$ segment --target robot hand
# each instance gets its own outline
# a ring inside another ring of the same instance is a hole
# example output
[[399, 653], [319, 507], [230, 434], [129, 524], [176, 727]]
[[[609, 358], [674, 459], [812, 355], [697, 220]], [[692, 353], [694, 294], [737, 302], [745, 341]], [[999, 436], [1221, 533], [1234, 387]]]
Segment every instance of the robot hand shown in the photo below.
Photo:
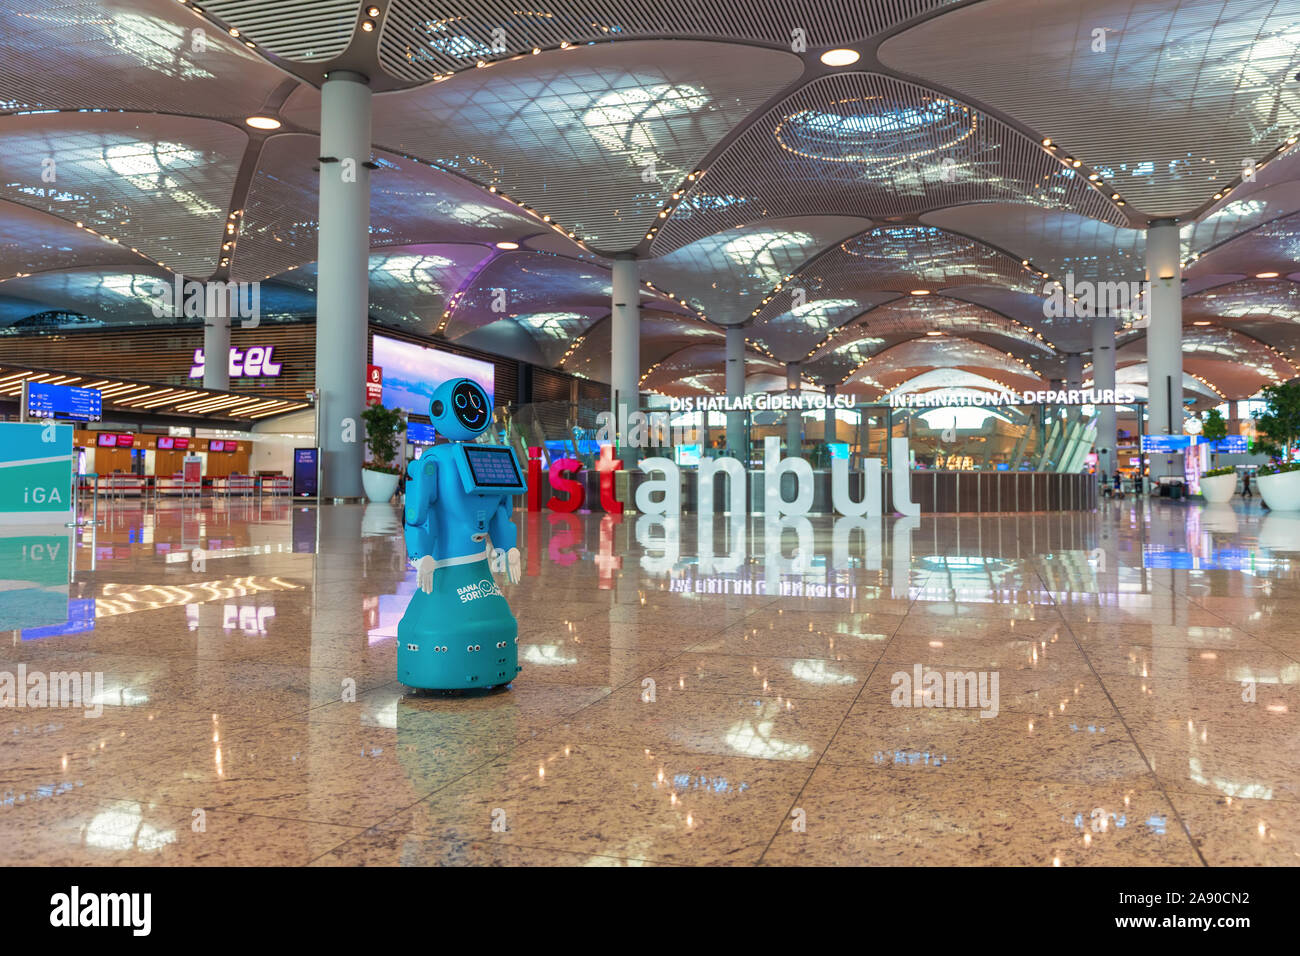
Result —
[[432, 589], [433, 576], [436, 564], [435, 559], [429, 555], [425, 555], [418, 560], [417, 565], [417, 579], [419, 588], [426, 593], [431, 593]]
[[511, 584], [518, 584], [522, 576], [521, 557], [521, 553], [517, 547], [508, 550], [507, 555], [507, 578]]

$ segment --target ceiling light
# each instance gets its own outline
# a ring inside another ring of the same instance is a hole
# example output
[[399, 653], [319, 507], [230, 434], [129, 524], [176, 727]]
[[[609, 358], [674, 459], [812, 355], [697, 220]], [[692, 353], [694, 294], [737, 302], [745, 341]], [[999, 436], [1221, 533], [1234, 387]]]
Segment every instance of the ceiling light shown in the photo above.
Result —
[[363, 31], [367, 32], [371, 32], [375, 29], [375, 24], [373, 20], [367, 20], [362, 22], [362, 27]]
[[256, 129], [267, 130], [274, 130], [280, 128], [281, 122], [275, 118], [263, 116], [250, 116], [245, 121], [246, 125]]
[[826, 51], [820, 57], [820, 61], [825, 65], [833, 67], [843, 67], [857, 62], [861, 55], [855, 50], [842, 48]]
[[944, 334], [940, 331], [931, 330], [926, 332], [926, 336], [940, 336]]
[[1207, 320], [1203, 320], [1201, 321], [1197, 321], [1193, 322], [1193, 325], [1198, 326], [1207, 326], [1211, 324], [1211, 322]]
[[372, 5], [366, 8], [366, 15], [372, 18], [377, 18], [380, 14], [380, 9], [376, 6]]
[[930, 290], [919, 289], [921, 290], [913, 290], [909, 293], [914, 296], [922, 296], [931, 294]]
[[519, 248], [519, 244], [517, 242], [509, 241], [499, 241], [495, 243], [497, 249], [504, 250], [515, 250]]
[[1280, 275], [1278, 272], [1264, 272], [1256, 274], [1256, 278], [1261, 279], [1269, 279], [1276, 278]]

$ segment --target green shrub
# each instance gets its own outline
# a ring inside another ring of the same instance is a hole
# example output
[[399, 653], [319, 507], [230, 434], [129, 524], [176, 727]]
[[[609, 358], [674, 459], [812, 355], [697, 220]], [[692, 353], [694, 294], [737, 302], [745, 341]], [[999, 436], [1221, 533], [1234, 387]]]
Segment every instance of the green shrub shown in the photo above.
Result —
[[367, 408], [361, 415], [366, 427], [366, 443], [372, 459], [364, 467], [370, 470], [391, 474], [400, 474], [400, 468], [396, 462], [398, 450], [398, 433], [402, 424], [402, 418], [399, 410], [386, 408], [382, 405], [375, 405]]
[[1202, 474], [1201, 478], [1207, 478], [1225, 475], [1234, 474], [1236, 469], [1230, 466], [1211, 469]]

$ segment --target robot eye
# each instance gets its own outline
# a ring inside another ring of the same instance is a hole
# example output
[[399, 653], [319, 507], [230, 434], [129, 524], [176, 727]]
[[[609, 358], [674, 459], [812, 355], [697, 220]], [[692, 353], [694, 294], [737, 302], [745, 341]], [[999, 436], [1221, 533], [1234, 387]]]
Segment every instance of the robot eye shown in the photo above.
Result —
[[471, 403], [475, 409], [482, 410], [482, 402], [477, 392], [470, 392], [470, 399]]
[[463, 393], [458, 391], [454, 397], [457, 407], [462, 409], [466, 407], [466, 397]]

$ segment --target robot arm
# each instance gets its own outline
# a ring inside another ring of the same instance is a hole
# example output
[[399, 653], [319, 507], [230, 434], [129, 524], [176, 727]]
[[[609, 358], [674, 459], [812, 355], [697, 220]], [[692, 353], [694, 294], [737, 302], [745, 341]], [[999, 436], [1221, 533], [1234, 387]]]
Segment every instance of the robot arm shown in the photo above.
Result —
[[517, 529], [512, 520], [513, 506], [513, 498], [507, 495], [502, 498], [489, 521], [489, 531], [494, 547], [505, 552], [507, 577], [511, 584], [518, 583], [522, 575], [521, 555], [517, 547]]
[[432, 590], [432, 579], [435, 563], [432, 555], [437, 534], [436, 510], [430, 507], [436, 501], [437, 493], [437, 466], [431, 455], [427, 460], [421, 459], [410, 463], [408, 467], [409, 482], [407, 489], [405, 511], [405, 537], [408, 555], [417, 565], [418, 586], [427, 593]]

